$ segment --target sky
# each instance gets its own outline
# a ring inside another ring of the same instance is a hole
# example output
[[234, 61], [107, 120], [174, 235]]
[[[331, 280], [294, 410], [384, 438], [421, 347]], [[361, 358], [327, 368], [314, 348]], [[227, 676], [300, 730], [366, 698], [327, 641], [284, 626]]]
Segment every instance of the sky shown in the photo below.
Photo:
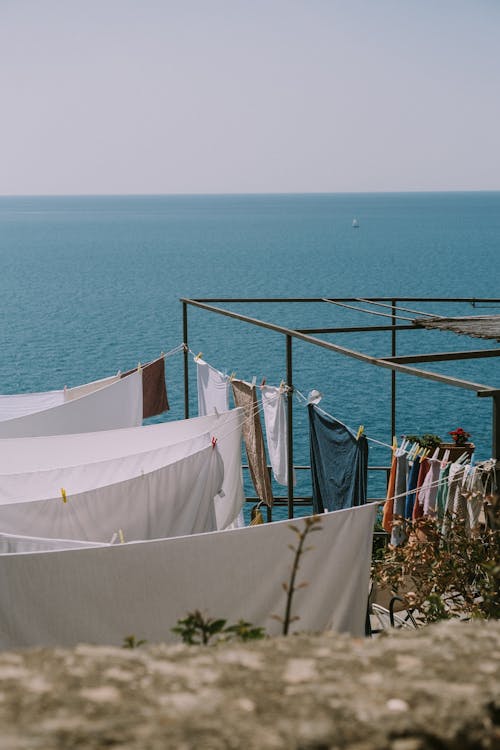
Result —
[[500, 0], [115, 0], [0, 0], [0, 195], [365, 192], [420, 190], [500, 190]]

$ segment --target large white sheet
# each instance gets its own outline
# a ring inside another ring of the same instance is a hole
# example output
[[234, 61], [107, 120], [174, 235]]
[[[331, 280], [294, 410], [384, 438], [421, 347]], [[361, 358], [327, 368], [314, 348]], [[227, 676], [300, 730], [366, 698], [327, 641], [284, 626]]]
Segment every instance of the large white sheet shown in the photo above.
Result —
[[[66, 503], [59, 497], [31, 501], [11, 502], [0, 506], [0, 529], [5, 532], [47, 537], [103, 542], [108, 542], [120, 529], [127, 541], [162, 538], [217, 530], [214, 498], [221, 488], [224, 476], [222, 459], [207, 434], [204, 440], [196, 438], [190, 440], [186, 449], [179, 451], [179, 446], [162, 449], [152, 462], [151, 454], [143, 454], [150, 460], [143, 463], [146, 470], [160, 460], [169, 462], [151, 471], [138, 471], [130, 478], [77, 494], [68, 494]], [[181, 458], [177, 457], [180, 452], [188, 454]], [[72, 490], [65, 487], [68, 493]]]
[[236, 409], [222, 414], [213, 414], [205, 417], [134, 428], [68, 435], [0, 440], [0, 503], [21, 498], [32, 500], [55, 496], [62, 486], [69, 491], [78, 492], [83, 488], [103, 486], [108, 480], [110, 464], [112, 460], [156, 450], [208, 433], [217, 439], [217, 446], [224, 465], [224, 478], [221, 495], [215, 499], [215, 505], [218, 529], [226, 528], [237, 518], [244, 502], [241, 461], [241, 428], [243, 417], [243, 410]]
[[[283, 615], [286, 600], [281, 583], [289, 580], [292, 553], [287, 546], [297, 540], [286, 521], [241, 529], [165, 540], [131, 543], [99, 548], [1, 556], [0, 564], [0, 648], [9, 649], [34, 646], [72, 646], [80, 642], [118, 645], [131, 633], [150, 642], [175, 640], [170, 628], [190, 611], [198, 608], [213, 617], [223, 617], [232, 623], [242, 618], [265, 628], [269, 634], [280, 633], [280, 625], [271, 615]], [[295, 631], [318, 631], [331, 628], [357, 636], [363, 636], [369, 583], [372, 533], [376, 510], [373, 504], [321, 515], [322, 530], [310, 535], [313, 548], [305, 553], [302, 559], [297, 583], [308, 582], [308, 586], [296, 591], [292, 613], [301, 618], [291, 629]], [[293, 523], [301, 529], [304, 519], [296, 519]]]
[[[116, 429], [141, 425], [143, 412], [142, 389], [142, 372], [138, 371], [122, 379], [110, 378], [108, 383], [88, 392], [82, 391], [83, 395], [78, 396], [78, 389], [65, 400], [64, 391], [45, 394], [26, 394], [28, 401], [33, 401], [30, 410], [34, 408], [33, 400], [38, 402], [38, 409], [33, 413], [21, 412], [22, 406], [18, 404], [18, 413], [23, 415], [12, 418], [5, 417], [0, 423], [0, 438], [15, 438], [33, 436], [42, 436]], [[23, 395], [2, 398], [6, 399], [13, 398], [21, 403]], [[63, 401], [59, 402], [53, 394], [62, 394]], [[43, 395], [45, 405], [40, 408]], [[8, 413], [5, 406], [4, 414]]]

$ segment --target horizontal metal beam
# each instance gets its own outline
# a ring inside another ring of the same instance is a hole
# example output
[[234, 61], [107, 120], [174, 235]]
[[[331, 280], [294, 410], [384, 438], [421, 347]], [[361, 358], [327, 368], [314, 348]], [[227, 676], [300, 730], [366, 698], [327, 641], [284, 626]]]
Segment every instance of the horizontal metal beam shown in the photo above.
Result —
[[466, 381], [432, 372], [410, 367], [399, 363], [388, 361], [331, 343], [286, 327], [264, 321], [248, 316], [239, 314], [232, 311], [210, 305], [194, 299], [182, 298], [181, 301], [196, 307], [260, 327], [307, 342], [312, 344], [376, 366], [434, 381], [476, 392], [495, 390], [487, 385]]
[[421, 362], [446, 361], [457, 360], [476, 359], [494, 357], [500, 356], [500, 349], [484, 349], [480, 350], [474, 350], [454, 352], [447, 352], [423, 354], [410, 355], [390, 357], [384, 357], [384, 360], [388, 362], [404, 363]]
[[414, 330], [422, 330], [418, 327], [413, 325], [399, 325], [395, 326], [389, 325], [383, 325], [379, 326], [356, 326], [327, 328], [305, 328], [297, 329], [299, 332], [308, 334], [313, 333], [351, 333], [366, 332], [389, 331]]
[[[473, 304], [478, 303], [485, 303], [500, 304], [500, 298], [480, 298], [460, 297], [456, 298], [442, 297], [398, 297], [397, 298], [389, 297], [369, 297], [363, 298], [369, 301], [387, 301], [391, 302], [395, 299], [401, 302], [438, 302], [443, 303], [452, 302]], [[258, 298], [241, 297], [237, 298], [197, 298], [190, 301], [209, 303], [286, 303], [290, 302], [305, 303], [322, 302], [326, 297], [296, 298]], [[328, 297], [331, 301], [348, 302], [355, 302], [359, 300], [359, 297]]]

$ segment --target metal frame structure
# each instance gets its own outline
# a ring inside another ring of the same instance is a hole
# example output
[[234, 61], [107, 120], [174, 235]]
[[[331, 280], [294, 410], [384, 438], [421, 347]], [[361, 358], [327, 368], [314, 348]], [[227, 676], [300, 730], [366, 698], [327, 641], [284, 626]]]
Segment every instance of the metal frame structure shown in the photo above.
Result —
[[[286, 337], [286, 384], [293, 393], [292, 340], [298, 339], [323, 348], [391, 371], [391, 420], [392, 436], [396, 431], [396, 376], [398, 372], [476, 392], [477, 396], [492, 398], [492, 457], [500, 461], [500, 388], [473, 382], [414, 367], [415, 363], [474, 359], [496, 357], [500, 356], [500, 349], [485, 348], [466, 351], [425, 353], [402, 356], [397, 356], [397, 332], [405, 330], [426, 330], [411, 317], [400, 314], [405, 312], [429, 315], [406, 307], [402, 307], [400, 303], [450, 303], [500, 305], [500, 299], [496, 298], [366, 297], [330, 298], [205, 298], [199, 299], [181, 298], [182, 307], [184, 354], [184, 405], [185, 417], [189, 418], [188, 343], [188, 305], [276, 332]], [[260, 303], [325, 303], [390, 319], [389, 323], [381, 325], [291, 329], [272, 322], [268, 322], [223, 308], [218, 304], [236, 304], [251, 304]], [[391, 354], [386, 357], [376, 357], [326, 341], [312, 334], [371, 332], [391, 331]], [[288, 397], [288, 477], [293, 477], [293, 410], [292, 399]], [[293, 482], [289, 481], [287, 497], [288, 517], [293, 518], [294, 498]], [[368, 310], [358, 304], [371, 306]], [[373, 306], [383, 308], [375, 311]]]

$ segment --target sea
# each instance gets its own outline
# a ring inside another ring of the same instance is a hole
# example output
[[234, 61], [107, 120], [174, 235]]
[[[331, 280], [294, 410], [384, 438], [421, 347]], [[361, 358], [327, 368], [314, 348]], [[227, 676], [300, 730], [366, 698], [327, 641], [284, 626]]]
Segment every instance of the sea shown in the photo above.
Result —
[[[176, 349], [183, 340], [181, 298], [436, 297], [494, 298], [500, 294], [500, 192], [445, 193], [26, 197], [0, 197], [0, 393], [19, 393], [68, 387], [126, 370]], [[303, 397], [316, 388], [322, 395], [321, 408], [356, 431], [361, 424], [370, 442], [370, 466], [388, 466], [391, 440], [390, 372], [298, 340], [293, 342], [293, 383], [298, 392], [293, 400], [294, 460], [299, 466], [309, 464], [308, 420]], [[245, 380], [279, 385], [286, 377], [286, 349], [283, 335], [209, 312], [188, 307], [188, 345], [217, 369]], [[460, 426], [471, 434], [478, 460], [491, 456], [492, 401], [465, 390], [398, 373], [396, 435], [433, 433], [446, 440], [450, 431]], [[291, 328], [385, 325], [390, 319], [324, 303], [218, 303], [225, 308]], [[492, 348], [499, 344], [442, 332], [413, 330], [398, 333], [397, 354]], [[491, 358], [420, 365], [427, 369], [500, 388], [499, 360]], [[183, 356], [179, 352], [166, 356], [166, 376], [171, 411], [151, 421], [175, 420], [184, 417]], [[326, 334], [328, 341], [376, 356], [391, 355], [391, 333], [386, 332]], [[500, 304], [400, 303], [418, 311], [447, 315], [492, 314], [500, 312]], [[384, 472], [370, 471], [368, 492], [374, 497], [383, 495]], [[195, 368], [191, 360], [189, 381], [191, 416], [197, 413]], [[310, 472], [299, 469], [296, 494], [310, 495]], [[400, 310], [400, 324], [418, 315]], [[286, 496], [286, 488], [274, 486], [275, 494]], [[389, 310], [371, 307], [381, 314]]]

